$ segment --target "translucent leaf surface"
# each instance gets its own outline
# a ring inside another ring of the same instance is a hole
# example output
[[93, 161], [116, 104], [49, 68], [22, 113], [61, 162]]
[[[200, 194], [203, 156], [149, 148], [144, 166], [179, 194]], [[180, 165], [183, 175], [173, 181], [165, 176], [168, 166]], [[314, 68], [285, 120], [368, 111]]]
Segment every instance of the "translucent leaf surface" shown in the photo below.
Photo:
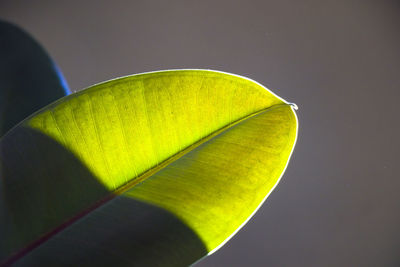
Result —
[[209, 70], [176, 70], [140, 74], [109, 81], [65, 97], [34, 114], [1, 139], [0, 235], [5, 237], [0, 240], [0, 260], [21, 265], [50, 264], [79, 264], [150, 265], [171, 266], [187, 265], [214, 251], [231, 237], [254, 213], [278, 182], [286, 166], [294, 146], [297, 133], [297, 120], [292, 106], [255, 82], [239, 76]]

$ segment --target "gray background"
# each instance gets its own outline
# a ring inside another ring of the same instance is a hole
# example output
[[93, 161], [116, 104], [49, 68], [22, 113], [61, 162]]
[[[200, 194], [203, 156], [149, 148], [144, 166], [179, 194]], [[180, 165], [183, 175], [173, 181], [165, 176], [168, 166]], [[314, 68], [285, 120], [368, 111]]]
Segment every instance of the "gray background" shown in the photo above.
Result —
[[0, 18], [17, 23], [33, 35], [49, 52], [61, 68], [72, 90], [76, 91], [98, 82], [133, 73], [172, 68], [209, 68], [245, 75], [267, 86], [286, 100], [297, 103], [300, 125], [298, 142], [291, 162], [280, 184], [252, 220], [229, 242], [212, 256], [200, 262], [197, 266], [400, 266], [400, 208], [398, 156], [400, 130], [397, 112], [400, 84], [400, 3], [396, 1], [345, 0], [341, 1], [286, 1], [236, 1], [170, 1], [35, 1], [1, 0], [0, 5]]

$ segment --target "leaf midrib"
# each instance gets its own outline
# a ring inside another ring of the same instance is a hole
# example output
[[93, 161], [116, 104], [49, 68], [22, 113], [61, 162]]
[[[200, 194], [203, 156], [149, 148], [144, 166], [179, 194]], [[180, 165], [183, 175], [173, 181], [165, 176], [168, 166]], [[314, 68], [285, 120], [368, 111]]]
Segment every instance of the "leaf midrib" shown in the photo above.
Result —
[[136, 178], [133, 178], [128, 182], [120, 186], [109, 194], [100, 199], [87, 208], [80, 212], [78, 214], [67, 220], [59, 226], [38, 238], [11, 256], [4, 262], [0, 262], [0, 267], [3, 263], [6, 266], [13, 263], [48, 240], [52, 237], [70, 226], [77, 221], [118, 196], [129, 190], [138, 184], [142, 182], [170, 164], [201, 145], [236, 125], [248, 119], [264, 112], [269, 111], [275, 108], [283, 106], [291, 106], [291, 103], [279, 103], [281, 104], [276, 104], [247, 115], [232, 122], [204, 137], [171, 156], [159, 164], [145, 171]]
[[281, 106], [289, 106], [291, 104], [283, 103], [281, 104], [276, 104], [269, 107], [252, 113], [234, 121], [206, 136], [197, 141], [171, 156], [166, 159], [159, 164], [147, 170], [141, 174], [136, 178], [134, 178], [130, 181], [120, 186], [112, 192], [117, 196], [127, 191], [133, 187], [149, 178], [162, 169], [191, 151], [203, 144], [222, 133], [228, 129], [250, 118], [259, 114]]

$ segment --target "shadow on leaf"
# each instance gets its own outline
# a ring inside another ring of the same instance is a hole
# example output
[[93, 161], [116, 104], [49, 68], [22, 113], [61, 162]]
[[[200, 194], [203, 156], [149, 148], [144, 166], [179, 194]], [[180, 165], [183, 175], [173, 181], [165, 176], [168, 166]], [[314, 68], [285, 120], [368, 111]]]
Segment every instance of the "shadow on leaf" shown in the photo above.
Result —
[[16, 266], [75, 266], [80, 265], [109, 266], [149, 266], [184, 266], [192, 263], [208, 253], [205, 246], [195, 233], [172, 214], [160, 208], [129, 198], [114, 195], [105, 188], [79, 159], [51, 138], [33, 129], [19, 126], [3, 137], [0, 144], [0, 227], [0, 261], [5, 265], [15, 262]]

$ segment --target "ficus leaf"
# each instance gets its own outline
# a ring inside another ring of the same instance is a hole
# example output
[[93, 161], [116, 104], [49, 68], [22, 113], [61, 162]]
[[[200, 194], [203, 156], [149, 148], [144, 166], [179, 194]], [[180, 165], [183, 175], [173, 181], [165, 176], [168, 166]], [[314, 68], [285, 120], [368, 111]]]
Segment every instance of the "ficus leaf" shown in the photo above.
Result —
[[11, 128], [34, 112], [69, 93], [67, 86], [59, 70], [45, 51], [31, 36], [16, 26], [7, 22], [0, 20], [0, 137], [6, 133]]
[[6, 264], [14, 263], [18, 266], [45, 265], [93, 265], [174, 266], [187, 265], [216, 250], [244, 225], [278, 183], [292, 152], [297, 134], [297, 121], [293, 106], [250, 79], [221, 72], [205, 70], [173, 70], [134, 75], [99, 84], [56, 101], [25, 120], [0, 140], [0, 197], [0, 260]]

